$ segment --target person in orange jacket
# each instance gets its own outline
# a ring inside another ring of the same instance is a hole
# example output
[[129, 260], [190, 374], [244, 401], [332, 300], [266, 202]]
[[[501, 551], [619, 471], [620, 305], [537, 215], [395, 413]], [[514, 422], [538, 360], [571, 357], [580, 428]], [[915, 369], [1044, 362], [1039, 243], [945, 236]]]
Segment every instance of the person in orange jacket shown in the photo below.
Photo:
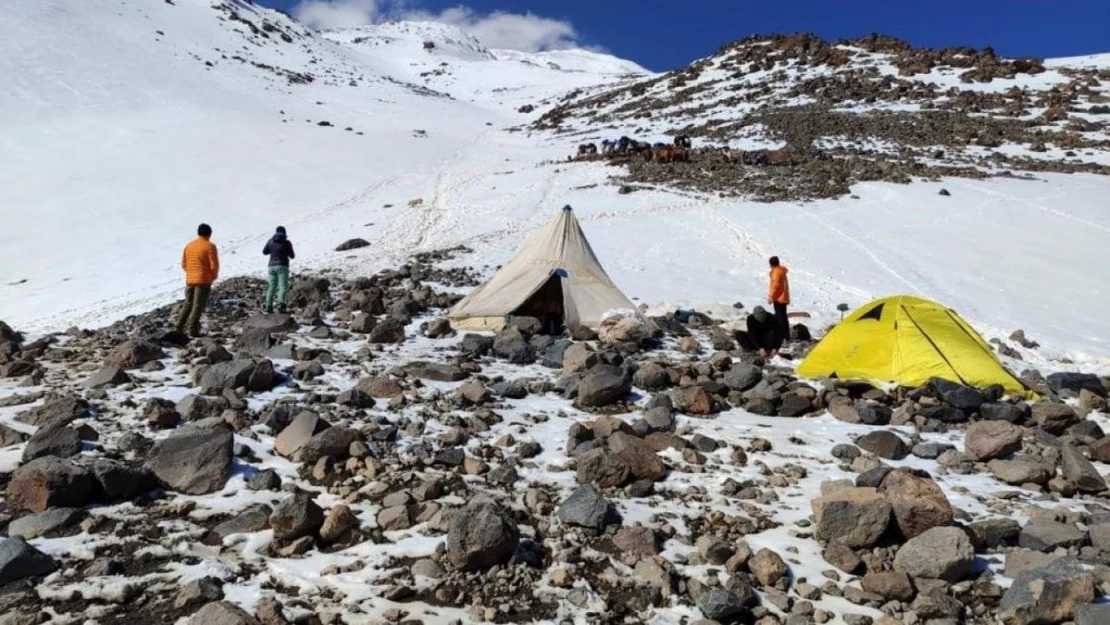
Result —
[[790, 338], [790, 332], [787, 308], [790, 303], [789, 284], [787, 276], [788, 271], [786, 267], [780, 264], [780, 260], [777, 256], [773, 256], [768, 260], [771, 268], [770, 273], [768, 303], [773, 306], [779, 332], [784, 342]]
[[219, 271], [219, 264], [217, 248], [210, 240], [212, 229], [208, 224], [201, 223], [197, 230], [198, 237], [186, 245], [182, 255], [181, 266], [186, 275], [185, 301], [178, 316], [176, 327], [177, 331], [183, 333], [188, 330], [190, 336], [197, 338], [200, 334], [200, 324], [201, 316], [209, 301], [212, 284], [216, 281]]

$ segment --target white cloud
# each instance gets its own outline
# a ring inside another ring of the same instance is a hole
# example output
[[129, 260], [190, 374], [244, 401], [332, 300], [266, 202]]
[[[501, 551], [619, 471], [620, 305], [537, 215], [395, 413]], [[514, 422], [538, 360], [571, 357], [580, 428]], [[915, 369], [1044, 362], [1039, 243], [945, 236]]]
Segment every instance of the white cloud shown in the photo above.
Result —
[[482, 15], [467, 7], [459, 6], [434, 14], [419, 12], [410, 12], [410, 19], [419, 18], [454, 25], [471, 34], [488, 47], [532, 52], [573, 47], [577, 45], [578, 34], [572, 24], [566, 21], [537, 16], [531, 13], [511, 13], [499, 11]]
[[421, 20], [439, 22], [455, 26], [474, 36], [486, 46], [530, 52], [578, 47], [578, 33], [570, 22], [536, 15], [532, 13], [513, 13], [500, 11], [484, 14], [462, 5], [437, 12], [410, 9], [407, 0], [303, 0], [292, 10], [295, 17], [303, 23], [316, 29], [347, 28], [369, 24], [381, 19]]
[[372, 23], [375, 17], [379, 15], [379, 4], [377, 0], [302, 0], [293, 9], [294, 16], [300, 21], [311, 28], [320, 29], [327, 29], [350, 28]]

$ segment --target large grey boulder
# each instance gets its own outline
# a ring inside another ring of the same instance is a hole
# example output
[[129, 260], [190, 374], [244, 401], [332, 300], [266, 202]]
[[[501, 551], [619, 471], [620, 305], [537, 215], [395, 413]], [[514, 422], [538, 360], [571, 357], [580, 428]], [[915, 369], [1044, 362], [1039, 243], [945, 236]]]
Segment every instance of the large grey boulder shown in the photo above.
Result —
[[222, 541], [233, 534], [248, 533], [262, 531], [270, 528], [270, 516], [273, 512], [269, 505], [257, 504], [247, 508], [232, 518], [219, 524], [212, 529], [212, 534]]
[[868, 433], [856, 439], [855, 444], [862, 449], [870, 452], [881, 458], [895, 460], [900, 460], [909, 455], [910, 449], [903, 439], [893, 432], [884, 430]]
[[506, 562], [511, 559], [519, 543], [520, 533], [516, 523], [506, 511], [493, 501], [483, 498], [471, 500], [464, 508], [455, 512], [449, 523], [447, 541], [447, 556], [450, 563], [458, 570], [467, 571], [483, 570]]
[[122, 368], [114, 366], [107, 366], [98, 371], [84, 381], [83, 386], [94, 389], [125, 384], [131, 382], [131, 378]]
[[990, 461], [987, 466], [991, 473], [1000, 480], [1009, 484], [1018, 485], [1031, 483], [1038, 484], [1046, 484], [1054, 476], [1055, 468], [1036, 461], [1024, 460], [1006, 460], [996, 459]]
[[954, 513], [950, 503], [938, 485], [932, 480], [904, 469], [895, 469], [886, 474], [881, 483], [880, 489], [885, 499], [891, 504], [895, 521], [900, 532], [907, 538], [913, 538], [934, 527], [952, 525]]
[[1082, 492], [1098, 493], [1107, 490], [1106, 481], [1094, 466], [1082, 453], [1079, 449], [1070, 445], [1063, 445], [1061, 457], [1061, 467], [1063, 475], [1076, 489]]
[[816, 517], [818, 537], [830, 543], [834, 542], [852, 548], [865, 548], [875, 545], [887, 529], [891, 521], [892, 507], [875, 488], [861, 488], [855, 487], [840, 490], [832, 494], [814, 499], [810, 504]]
[[274, 333], [289, 332], [293, 332], [297, 330], [299, 326], [296, 320], [292, 315], [283, 313], [261, 313], [252, 316], [244, 323], [244, 327], [250, 329], [259, 329]]
[[18, 422], [37, 427], [44, 428], [59, 427], [89, 416], [89, 405], [85, 400], [72, 396], [61, 396], [47, 399], [44, 404], [21, 413], [14, 418]]
[[954, 584], [961, 580], [972, 572], [975, 554], [970, 540], [963, 530], [953, 527], [935, 527], [908, 541], [898, 550], [894, 562], [894, 568], [916, 578], [942, 579]]
[[1074, 524], [1057, 522], [1049, 519], [1034, 518], [1024, 525], [1018, 537], [1019, 546], [1037, 551], [1050, 552], [1061, 547], [1065, 548], [1075, 546], [1079, 546], [1086, 542], [1086, 534], [1078, 529]]
[[974, 422], [968, 426], [965, 436], [965, 452], [975, 459], [983, 462], [1002, 457], [1021, 450], [1022, 446], [1023, 429], [1005, 421], [987, 421]]
[[27, 442], [22, 453], [22, 461], [25, 463], [44, 456], [55, 456], [61, 458], [67, 458], [79, 454], [81, 450], [81, 441], [79, 433], [75, 428], [67, 426], [50, 428], [41, 428], [35, 432]]
[[192, 495], [199, 495], [214, 492], [223, 488], [230, 476], [233, 454], [233, 434], [223, 427], [207, 428], [186, 427], [176, 431], [166, 438], [157, 441], [148, 454], [146, 466], [159, 482], [169, 489]]
[[1049, 387], [1055, 392], [1070, 391], [1077, 396], [1083, 389], [1103, 397], [1107, 397], [1107, 390], [1097, 375], [1074, 372], [1059, 372], [1050, 374], [1046, 377]]
[[715, 586], [706, 590], [698, 597], [697, 606], [706, 618], [720, 623], [733, 622], [745, 615], [748, 611], [740, 597], [733, 593], [723, 588]]
[[325, 520], [325, 514], [320, 506], [316, 504], [309, 493], [296, 493], [279, 504], [273, 511], [269, 518], [269, 523], [273, 530], [275, 538], [290, 541], [306, 536], [314, 535], [322, 526]]
[[393, 317], [386, 317], [378, 323], [375, 326], [369, 333], [368, 342], [372, 344], [401, 343], [405, 341], [405, 325], [399, 320]]
[[631, 480], [631, 467], [608, 448], [594, 448], [579, 454], [576, 458], [576, 477], [579, 483], [596, 485], [605, 488], [622, 486]]
[[1032, 405], [1031, 414], [1034, 423], [1043, 430], [1056, 435], [1061, 435], [1070, 427], [1079, 421], [1079, 416], [1074, 409], [1066, 404], [1041, 401]]
[[310, 411], [302, 411], [279, 433], [275, 441], [275, 451], [280, 455], [291, 459], [317, 434], [332, 426], [317, 414]]
[[149, 362], [165, 358], [165, 352], [154, 342], [142, 339], [131, 339], [118, 346], [107, 355], [103, 364], [108, 367], [118, 367], [124, 369], [132, 369], [141, 367]]
[[30, 577], [44, 576], [57, 570], [58, 566], [54, 560], [29, 544], [22, 537], [13, 537], [0, 541], [0, 586], [16, 581]]
[[38, 538], [52, 532], [75, 524], [85, 517], [85, 511], [80, 508], [54, 508], [28, 515], [14, 520], [9, 524], [7, 532], [9, 537], [20, 537], [26, 539]]
[[340, 426], [332, 426], [316, 434], [302, 446], [297, 455], [298, 459], [303, 462], [314, 462], [323, 457], [344, 458], [348, 456], [349, 449], [352, 443], [361, 439], [359, 432], [351, 428]]
[[248, 359], [239, 359], [202, 367], [195, 374], [195, 385], [204, 388], [221, 388], [234, 389], [247, 386], [249, 380], [255, 366], [255, 361]]
[[631, 381], [620, 368], [610, 365], [597, 365], [586, 374], [577, 386], [578, 394], [575, 402], [578, 407], [598, 407], [612, 404], [623, 398], [631, 390]]
[[750, 363], [739, 362], [733, 365], [725, 374], [722, 381], [727, 386], [733, 390], [743, 392], [747, 391], [755, 387], [762, 379], [762, 369]]
[[1041, 625], [1067, 622], [1075, 618], [1078, 606], [1091, 603], [1095, 597], [1096, 578], [1093, 572], [1084, 569], [1080, 563], [1071, 558], [1060, 558], [1043, 567], [1028, 570], [1017, 575], [1001, 600], [998, 610], [998, 616], [1003, 625]]
[[600, 531], [604, 529], [609, 513], [609, 502], [597, 488], [591, 485], [585, 485], [577, 488], [560, 506], [557, 513], [559, 520], [566, 524]]
[[32, 461], [22, 466], [13, 473], [6, 490], [7, 502], [16, 508], [39, 512], [54, 507], [82, 507], [88, 502], [93, 492], [94, 482], [88, 471], [69, 462], [53, 456], [46, 456]]
[[260, 358], [269, 355], [270, 351], [274, 346], [274, 339], [270, 330], [263, 328], [245, 328], [242, 333], [238, 336], [233, 344], [233, 349], [238, 353]]
[[500, 332], [494, 339], [492, 349], [495, 355], [516, 364], [530, 364], [535, 361], [535, 350], [521, 331], [515, 326], [509, 326]]

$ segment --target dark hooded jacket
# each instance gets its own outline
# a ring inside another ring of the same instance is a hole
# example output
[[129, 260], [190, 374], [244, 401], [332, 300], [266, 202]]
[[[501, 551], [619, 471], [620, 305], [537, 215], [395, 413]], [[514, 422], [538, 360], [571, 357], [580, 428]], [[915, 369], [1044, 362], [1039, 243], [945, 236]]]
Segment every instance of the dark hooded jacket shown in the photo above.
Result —
[[285, 234], [278, 232], [266, 243], [263, 250], [263, 254], [269, 255], [269, 266], [283, 266], [288, 267], [291, 259], [295, 258], [294, 250], [291, 241], [287, 238]]

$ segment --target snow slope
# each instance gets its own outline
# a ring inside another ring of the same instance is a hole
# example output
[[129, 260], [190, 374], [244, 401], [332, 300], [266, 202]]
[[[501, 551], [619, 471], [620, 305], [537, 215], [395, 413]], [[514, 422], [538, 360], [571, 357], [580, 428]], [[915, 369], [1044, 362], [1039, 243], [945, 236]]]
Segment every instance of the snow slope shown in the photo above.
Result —
[[[0, 143], [8, 157], [0, 165], [0, 204], [9, 227], [0, 232], [0, 317], [22, 329], [42, 331], [103, 322], [174, 300], [180, 287], [179, 251], [201, 220], [213, 225], [225, 276], [262, 271], [261, 245], [276, 224], [287, 226], [299, 252], [296, 269], [335, 267], [355, 274], [397, 263], [414, 251], [464, 244], [477, 250], [467, 263], [493, 266], [507, 259], [527, 234], [566, 202], [574, 205], [608, 271], [627, 292], [652, 307], [687, 306], [730, 312], [732, 302], [759, 303], [764, 293], [766, 256], [778, 253], [791, 268], [795, 306], [827, 320], [841, 301], [853, 306], [893, 292], [920, 293], [951, 305], [993, 336], [1020, 328], [1057, 350], [1104, 358], [1110, 353], [1110, 319], [1101, 312], [1110, 299], [1105, 267], [1110, 259], [1110, 179], [1091, 175], [1044, 175], [1037, 179], [858, 185], [855, 199], [768, 205], [656, 189], [619, 196], [607, 181], [613, 170], [599, 163], [559, 163], [572, 150], [567, 139], [511, 129], [535, 117], [516, 110], [589, 85], [611, 85], [641, 70], [633, 64], [585, 50], [527, 54], [487, 49], [458, 30], [438, 24], [388, 24], [344, 32], [314, 33], [278, 13], [241, 3], [180, 0], [175, 3], [59, 4], [12, 0], [0, 29], [0, 72], [16, 79], [0, 96]], [[344, 255], [331, 250], [354, 235], [371, 240], [371, 248]], [[953, 191], [951, 198], [936, 195], [941, 185]]]

